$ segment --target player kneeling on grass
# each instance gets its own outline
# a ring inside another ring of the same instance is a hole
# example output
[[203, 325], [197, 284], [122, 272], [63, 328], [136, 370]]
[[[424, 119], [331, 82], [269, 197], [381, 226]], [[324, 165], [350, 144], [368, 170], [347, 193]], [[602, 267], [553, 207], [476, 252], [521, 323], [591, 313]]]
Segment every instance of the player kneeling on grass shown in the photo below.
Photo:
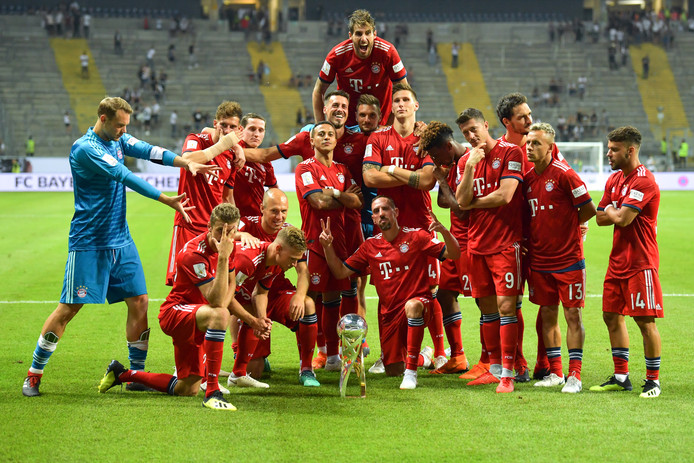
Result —
[[[528, 251], [530, 270], [529, 285], [530, 301], [540, 306], [544, 344], [550, 367], [550, 373], [534, 385], [540, 387], [550, 387], [564, 385], [562, 393], [578, 393], [582, 390], [581, 371], [585, 333], [582, 322], [581, 310], [584, 306], [586, 274], [580, 225], [596, 215], [596, 209], [585, 184], [570, 166], [552, 157], [555, 132], [551, 125], [542, 122], [531, 125], [527, 138], [527, 158], [535, 166], [524, 174], [523, 191], [528, 204], [528, 218], [529, 228]], [[564, 308], [564, 313], [567, 323], [567, 344], [569, 355], [569, 376], [566, 380], [563, 373], [561, 354], [561, 333], [558, 323], [558, 306], [560, 299]]]
[[[405, 373], [400, 389], [414, 389], [417, 385], [417, 369], [424, 330], [430, 318], [433, 304], [428, 278], [428, 257], [432, 256], [441, 260], [458, 258], [460, 253], [458, 242], [430, 211], [432, 222], [427, 230], [400, 227], [397, 220], [398, 210], [392, 199], [379, 195], [372, 201], [372, 215], [374, 223], [383, 232], [366, 240], [346, 262], [341, 262], [333, 248], [333, 237], [330, 230], [330, 222], [321, 221], [322, 231], [320, 238], [330, 270], [337, 279], [346, 278], [355, 273], [361, 274], [370, 267], [372, 277], [379, 299], [379, 329], [383, 360], [387, 375], [396, 376]], [[432, 231], [441, 233], [446, 244], [431, 236]]]
[[[307, 249], [306, 239], [302, 231], [291, 226], [281, 229], [273, 242], [261, 242], [258, 248], [243, 247], [238, 250], [236, 257], [236, 276], [237, 292], [232, 304], [241, 305], [263, 319], [267, 317], [284, 325], [296, 332], [301, 362], [299, 380], [303, 386], [320, 386], [313, 373], [312, 361], [317, 331], [317, 320], [314, 302], [307, 295], [309, 283], [305, 254]], [[259, 339], [252, 327], [245, 323], [241, 327], [238, 337], [238, 349], [232, 373], [228, 379], [228, 386], [245, 387], [268, 388], [268, 384], [256, 380], [247, 373], [248, 362], [256, 355], [256, 349], [267, 349], [259, 344]], [[292, 267], [297, 267], [297, 284], [295, 290], [270, 291], [274, 281]]]
[[219, 388], [218, 379], [223, 353], [223, 345], [231, 311], [254, 328], [260, 337], [268, 337], [271, 327], [270, 320], [252, 316], [246, 311], [230, 304], [235, 289], [234, 280], [234, 238], [240, 215], [238, 209], [230, 204], [221, 204], [214, 208], [209, 223], [209, 231], [189, 241], [176, 257], [175, 266], [176, 270], [172, 290], [161, 307], [159, 318], [162, 331], [173, 339], [177, 375], [151, 373], [126, 369], [116, 360], [112, 361], [98, 387], [99, 391], [103, 393], [114, 386], [127, 381], [142, 384], [152, 389], [174, 395], [188, 396], [197, 394], [203, 377], [207, 379], [206, 395], [202, 405], [208, 408], [224, 410], [235, 410], [234, 406], [225, 400]]

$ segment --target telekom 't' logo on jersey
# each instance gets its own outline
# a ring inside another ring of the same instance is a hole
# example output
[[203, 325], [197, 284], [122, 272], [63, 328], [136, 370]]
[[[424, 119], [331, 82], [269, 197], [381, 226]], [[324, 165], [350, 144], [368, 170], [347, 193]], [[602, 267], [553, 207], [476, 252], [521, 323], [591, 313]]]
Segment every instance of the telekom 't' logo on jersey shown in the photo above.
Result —
[[473, 181], [473, 186], [474, 192], [476, 196], [481, 196], [483, 195], [484, 185], [484, 179], [485, 178], [482, 177], [478, 178], [474, 178]]
[[384, 276], [384, 280], [390, 279], [390, 277], [393, 272], [390, 262], [382, 262], [378, 264], [380, 268], [380, 273]]
[[402, 168], [404, 168], [404, 158], [402, 157], [391, 157], [391, 163], [397, 167]]
[[531, 216], [534, 217], [535, 217], [537, 208], [538, 208], [538, 199], [534, 198], [535, 199], [528, 199], [528, 201], [531, 211]]
[[363, 88], [363, 83], [362, 79], [356, 79], [350, 78], [349, 81], [350, 81], [350, 85], [354, 90], [356, 92], [360, 92]]
[[248, 178], [248, 182], [250, 183], [254, 183], [255, 179], [259, 177], [258, 176], [253, 168], [244, 167], [243, 174]]

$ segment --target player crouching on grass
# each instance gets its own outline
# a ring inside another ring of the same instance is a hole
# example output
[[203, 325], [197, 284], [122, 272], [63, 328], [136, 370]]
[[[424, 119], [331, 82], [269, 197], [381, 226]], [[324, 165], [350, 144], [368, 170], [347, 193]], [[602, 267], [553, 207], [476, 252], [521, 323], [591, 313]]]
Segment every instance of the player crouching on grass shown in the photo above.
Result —
[[[303, 386], [320, 386], [313, 373], [312, 362], [317, 331], [317, 319], [313, 300], [307, 296], [309, 282], [306, 261], [307, 242], [302, 231], [291, 225], [281, 229], [273, 242], [261, 242], [259, 248], [243, 247], [238, 250], [235, 261], [237, 292], [232, 304], [238, 306], [242, 305], [248, 310], [254, 310], [259, 317], [279, 322], [296, 332], [301, 362], [299, 380]], [[262, 350], [267, 346], [260, 346], [256, 330], [245, 322], [238, 332], [238, 349], [232, 373], [228, 379], [228, 386], [244, 387], [267, 388], [270, 386], [253, 378], [247, 372], [248, 363], [255, 356], [257, 347]], [[295, 290], [270, 290], [275, 280], [283, 277], [284, 272], [293, 267], [297, 267], [297, 284]]]
[[110, 363], [98, 387], [102, 394], [114, 386], [127, 382], [140, 383], [152, 389], [172, 395], [191, 396], [198, 393], [202, 379], [206, 376], [207, 384], [203, 407], [221, 410], [236, 410], [234, 406], [225, 400], [219, 388], [218, 377], [222, 360], [224, 340], [231, 312], [254, 328], [259, 336], [268, 337], [272, 324], [268, 318], [255, 317], [242, 308], [230, 304], [235, 289], [234, 278], [234, 238], [240, 216], [238, 209], [226, 202], [213, 208], [208, 227], [209, 231], [196, 237], [187, 243], [176, 257], [175, 266], [176, 270], [172, 290], [161, 307], [159, 318], [162, 331], [173, 338], [177, 376], [130, 370], [115, 360]]
[[[321, 218], [322, 231], [320, 239], [330, 270], [337, 279], [347, 278], [355, 273], [362, 274], [370, 267], [372, 277], [379, 299], [379, 330], [383, 361], [387, 375], [396, 376], [404, 373], [400, 389], [415, 389], [417, 385], [417, 370], [422, 339], [433, 308], [428, 277], [428, 257], [457, 259], [460, 254], [458, 242], [429, 210], [432, 220], [427, 230], [400, 227], [397, 220], [399, 211], [392, 199], [384, 196], [377, 196], [372, 203], [372, 219], [382, 232], [368, 239], [343, 263], [334, 252], [329, 218], [325, 223]], [[432, 236], [432, 232], [440, 232], [444, 238], [445, 244]]]

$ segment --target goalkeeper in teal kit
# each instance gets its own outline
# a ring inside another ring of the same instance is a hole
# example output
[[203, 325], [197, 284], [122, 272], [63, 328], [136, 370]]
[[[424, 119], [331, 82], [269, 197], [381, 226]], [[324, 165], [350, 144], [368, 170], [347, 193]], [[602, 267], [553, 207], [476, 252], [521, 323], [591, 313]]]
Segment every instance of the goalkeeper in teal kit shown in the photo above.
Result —
[[123, 165], [125, 155], [175, 167], [184, 168], [194, 174], [213, 173], [217, 166], [200, 164], [219, 149], [229, 149], [237, 140], [232, 137], [225, 137], [209, 149], [211, 153], [194, 153], [188, 158], [184, 158], [160, 147], [150, 145], [125, 133], [133, 110], [124, 99], [108, 97], [102, 100], [98, 108], [98, 120], [92, 128], [72, 145], [69, 158], [73, 179], [75, 210], [70, 227], [68, 246], [69, 250], [60, 302], [44, 324], [33, 355], [33, 360], [23, 385], [23, 395], [38, 396], [43, 370], [69, 322], [85, 304], [115, 303], [125, 301], [128, 311], [126, 326], [126, 334], [131, 369], [142, 370], [146, 359], [149, 333], [147, 318], [148, 296], [141, 262], [126, 222], [126, 187], [177, 210], [187, 219], [187, 200], [184, 194], [172, 197], [166, 195], [132, 173]]

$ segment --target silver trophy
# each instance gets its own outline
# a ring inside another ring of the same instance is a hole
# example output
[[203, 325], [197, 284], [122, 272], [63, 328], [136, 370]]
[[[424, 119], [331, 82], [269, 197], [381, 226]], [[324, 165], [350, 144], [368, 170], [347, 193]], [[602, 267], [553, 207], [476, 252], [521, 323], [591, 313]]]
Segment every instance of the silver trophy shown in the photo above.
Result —
[[339, 386], [342, 398], [346, 397], [346, 389], [349, 376], [352, 369], [359, 378], [362, 398], [366, 397], [365, 370], [363, 364], [363, 355], [362, 348], [363, 342], [368, 331], [368, 326], [364, 318], [356, 314], [347, 314], [340, 319], [337, 326], [337, 332], [341, 340], [341, 353], [342, 367]]

